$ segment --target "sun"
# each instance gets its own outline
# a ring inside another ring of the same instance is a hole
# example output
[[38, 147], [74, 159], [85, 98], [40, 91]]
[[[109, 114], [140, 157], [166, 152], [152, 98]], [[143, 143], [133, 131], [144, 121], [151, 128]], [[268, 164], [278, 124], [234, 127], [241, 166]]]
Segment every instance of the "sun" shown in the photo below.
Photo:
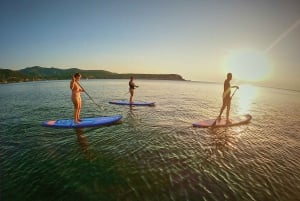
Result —
[[269, 78], [271, 74], [271, 67], [270, 62], [267, 57], [263, 52], [254, 51], [250, 50], [238, 50], [240, 51], [236, 51], [229, 54], [225, 61], [224, 68], [226, 72], [231, 72], [235, 78], [236, 78], [243, 81], [248, 81], [252, 82], [261, 81], [265, 80]]

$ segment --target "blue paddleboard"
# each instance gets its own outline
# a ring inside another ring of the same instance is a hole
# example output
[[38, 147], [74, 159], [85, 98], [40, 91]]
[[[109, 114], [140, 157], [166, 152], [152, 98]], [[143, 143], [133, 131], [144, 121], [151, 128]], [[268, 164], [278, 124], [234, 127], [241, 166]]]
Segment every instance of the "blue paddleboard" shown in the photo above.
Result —
[[95, 117], [83, 118], [80, 123], [76, 124], [74, 121], [74, 119], [66, 119], [54, 120], [46, 121], [42, 123], [42, 126], [60, 128], [77, 128], [94, 127], [98, 126], [109, 125], [118, 122], [123, 117], [120, 115], [116, 115], [114, 116], [107, 116]]
[[110, 104], [123, 105], [138, 106], [154, 106], [155, 104], [155, 102], [138, 101], [133, 101], [131, 104], [128, 100], [114, 100], [109, 102]]
[[[253, 117], [249, 114], [244, 115], [238, 116], [237, 116], [230, 118], [230, 123], [227, 123], [225, 118], [221, 119], [216, 121], [216, 125], [213, 127], [219, 127], [234, 126], [249, 123], [252, 118]], [[203, 128], [211, 127], [213, 123], [214, 123], [216, 119], [209, 119], [207, 120], [200, 120], [194, 123], [193, 124], [194, 127], [198, 127]]]

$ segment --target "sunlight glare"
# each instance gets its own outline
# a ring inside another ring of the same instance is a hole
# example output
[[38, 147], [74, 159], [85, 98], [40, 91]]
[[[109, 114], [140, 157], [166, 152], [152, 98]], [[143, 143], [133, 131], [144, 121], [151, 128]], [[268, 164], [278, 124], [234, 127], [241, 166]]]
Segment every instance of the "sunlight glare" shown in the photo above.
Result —
[[251, 85], [245, 84], [246, 85], [241, 85], [239, 90], [238, 97], [238, 113], [241, 114], [245, 114], [250, 113], [251, 105], [255, 99], [257, 97], [258, 93], [257, 87], [255, 87]]
[[257, 51], [244, 50], [242, 51], [236, 51], [229, 55], [225, 62], [225, 69], [226, 73], [230, 71], [233, 75], [233, 76], [240, 80], [244, 81], [248, 81], [252, 82], [266, 80], [271, 74], [271, 66], [269, 61], [265, 54]]

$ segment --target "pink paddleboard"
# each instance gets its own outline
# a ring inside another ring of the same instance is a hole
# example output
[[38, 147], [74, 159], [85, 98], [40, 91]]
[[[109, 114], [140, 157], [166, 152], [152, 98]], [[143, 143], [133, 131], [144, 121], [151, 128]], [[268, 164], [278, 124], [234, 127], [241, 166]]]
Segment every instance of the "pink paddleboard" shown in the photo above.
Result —
[[[234, 126], [244, 124], [249, 122], [252, 118], [253, 117], [249, 114], [245, 114], [247, 115], [235, 116], [237, 117], [231, 117], [229, 118], [231, 123], [227, 124], [226, 122], [226, 118], [222, 118], [221, 120], [217, 120], [216, 123], [216, 125], [214, 127]], [[209, 119], [207, 120], [200, 120], [194, 123], [193, 124], [194, 127], [198, 127], [203, 128], [211, 127], [213, 123], [214, 123], [216, 119]]]

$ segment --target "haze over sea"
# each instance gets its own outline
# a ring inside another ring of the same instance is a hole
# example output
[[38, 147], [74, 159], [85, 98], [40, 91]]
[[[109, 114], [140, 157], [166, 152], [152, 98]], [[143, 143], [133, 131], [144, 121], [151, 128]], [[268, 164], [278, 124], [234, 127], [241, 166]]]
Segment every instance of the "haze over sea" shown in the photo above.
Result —
[[1, 200], [26, 200], [30, 201], [51, 200], [163, 200], [253, 200], [257, 201], [266, 200], [299, 200], [300, 194], [300, 117], [300, 92], [242, 85], [233, 98], [231, 115], [251, 114], [253, 118], [249, 124], [234, 127], [211, 129], [194, 128], [191, 124], [200, 119], [216, 118], [220, 108], [223, 85], [197, 82], [135, 80], [140, 87], [135, 90], [135, 100], [156, 102], [156, 107], [133, 107], [110, 105], [109, 101], [115, 99], [128, 99], [128, 80], [82, 80], [81, 84], [96, 102], [106, 110], [101, 110], [84, 94], [82, 94], [83, 104], [82, 117], [115, 115], [120, 113], [123, 117], [122, 122], [116, 125], [76, 130], [72, 129], [57, 129], [42, 127], [41, 123], [47, 120], [72, 118], [73, 108], [70, 98], [69, 80], [59, 81], [18, 83], [0, 85], [0, 126], [1, 160], [0, 164], [1, 176]]

